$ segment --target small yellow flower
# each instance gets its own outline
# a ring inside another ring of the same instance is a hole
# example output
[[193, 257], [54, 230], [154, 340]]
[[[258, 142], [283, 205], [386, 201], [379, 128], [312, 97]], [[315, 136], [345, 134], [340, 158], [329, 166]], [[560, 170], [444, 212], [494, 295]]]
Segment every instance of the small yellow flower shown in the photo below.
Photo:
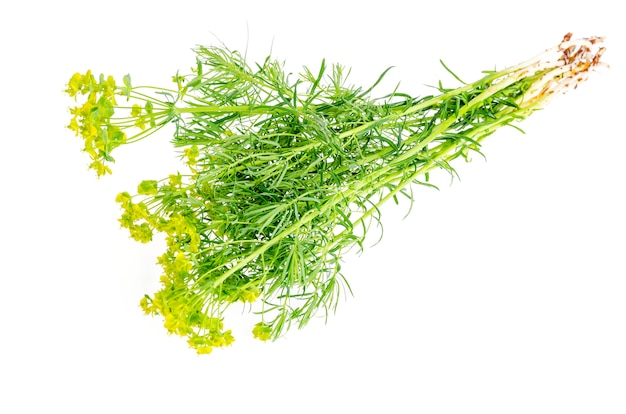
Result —
[[230, 330], [223, 332], [224, 346], [228, 346], [232, 344], [233, 343], [235, 339], [232, 335], [232, 331]]
[[146, 126], [145, 119], [144, 117], [139, 117], [135, 122], [135, 124], [134, 125], [142, 130], [145, 130]]
[[96, 160], [89, 165], [89, 168], [95, 170], [97, 174], [98, 177], [100, 177], [107, 174], [111, 174], [112, 173], [110, 168], [102, 163], [100, 160]]
[[132, 197], [131, 196], [128, 192], [122, 192], [117, 195], [115, 199], [116, 202], [122, 204], [122, 205], [126, 204], [131, 201]]
[[79, 93], [83, 84], [83, 75], [77, 72], [71, 77], [69, 82], [68, 83], [68, 87], [65, 92], [69, 95], [69, 96], [74, 97]]
[[172, 313], [168, 313], [165, 317], [164, 327], [167, 329], [170, 334], [178, 334], [184, 331], [186, 327], [183, 321], [176, 317]]
[[271, 339], [271, 327], [263, 322], [258, 322], [255, 326], [252, 331], [254, 338], [256, 338], [262, 341], [266, 341], [270, 339]]
[[92, 102], [87, 101], [79, 108], [81, 109], [77, 109], [78, 114], [84, 118], [89, 118], [89, 116], [94, 105]]
[[184, 150], [184, 154], [187, 159], [187, 163], [190, 167], [191, 166], [195, 165], [197, 162], [197, 158], [199, 154], [198, 146], [194, 145], [189, 148], [185, 148]]
[[106, 147], [105, 143], [102, 139], [101, 135], [96, 135], [93, 141], [95, 144], [96, 149], [97, 149], [103, 152], [106, 152]]
[[140, 306], [144, 313], [148, 315], [154, 314], [156, 313], [156, 309], [149, 297], [149, 296], [145, 295], [140, 301]]
[[239, 299], [243, 302], [251, 303], [255, 302], [260, 295], [260, 291], [255, 287], [251, 287], [251, 288], [244, 290], [239, 293]]
[[142, 109], [142, 107], [141, 106], [137, 104], [133, 104], [130, 115], [133, 117], [137, 117], [141, 115]]
[[183, 89], [183, 84], [185, 80], [186, 79], [182, 76], [176, 75], [172, 77], [172, 81], [177, 84], [179, 91]]
[[72, 118], [69, 125], [68, 124], [68, 129], [69, 129], [75, 132], [75, 135], [78, 136], [79, 134], [79, 126], [76, 119], [78, 118], [76, 116]]
[[182, 184], [182, 177], [179, 172], [178, 174], [174, 175], [174, 174], [169, 175], [169, 182], [171, 186], [175, 188], [179, 188]]
[[172, 286], [172, 282], [171, 281], [167, 276], [163, 275], [160, 277], [160, 281], [164, 287], [166, 289]]
[[126, 207], [128, 213], [130, 214], [134, 221], [138, 221], [143, 219], [147, 219], [150, 215], [150, 213], [145, 203], [141, 202], [136, 204], [128, 203]]
[[130, 236], [137, 241], [144, 243], [148, 243], [148, 242], [152, 241], [153, 234], [152, 230], [147, 223], [141, 223], [143, 224], [133, 226], [129, 228]]
[[173, 264], [175, 272], [178, 273], [187, 273], [191, 270], [193, 266], [191, 262], [187, 259], [184, 253], [180, 252], [176, 255], [176, 258]]
[[200, 355], [205, 354], [209, 354], [211, 353], [213, 348], [210, 346], [196, 346], [195, 348], [198, 354]]
[[126, 213], [124, 213], [118, 221], [119, 221], [122, 228], [126, 228], [130, 229], [134, 224], [134, 221], [130, 215]]
[[115, 81], [113, 77], [114, 76], [109, 75], [104, 83], [104, 88], [106, 96], [110, 96], [114, 94], [116, 87]]

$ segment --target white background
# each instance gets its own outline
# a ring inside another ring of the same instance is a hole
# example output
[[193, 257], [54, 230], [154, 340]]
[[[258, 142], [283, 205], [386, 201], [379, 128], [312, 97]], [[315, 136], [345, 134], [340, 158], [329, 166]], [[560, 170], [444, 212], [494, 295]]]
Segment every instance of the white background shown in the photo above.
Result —
[[[626, 413], [626, 259], [624, 92], [625, 31], [617, 2], [479, 1], [411, 2], [271, 1], [176, 1], [22, 1], [0, 6], [0, 28], [2, 96], [0, 100], [1, 259], [0, 276], [0, 413], [211, 413], [215, 412], [300, 413], [388, 412], [392, 413]], [[414, 94], [430, 92], [424, 84], [456, 84], [437, 62], [441, 58], [465, 80], [477, 79], [481, 70], [516, 64], [557, 43], [570, 30], [576, 36], [607, 35], [606, 61], [612, 66], [521, 124], [526, 136], [508, 128], [487, 139], [483, 149], [488, 159], [456, 164], [461, 182], [438, 176], [440, 191], [418, 188], [412, 214], [403, 220], [408, 204], [386, 206], [384, 240], [359, 256], [347, 254], [343, 271], [355, 290], [326, 325], [322, 319], [273, 343], [256, 342], [248, 335], [255, 319], [236, 308], [227, 320], [237, 339], [233, 346], [200, 358], [179, 338], [168, 336], [158, 320], [143, 316], [137, 304], [142, 295], [158, 289], [159, 270], [154, 263], [163, 246], [135, 244], [119, 226], [115, 193], [134, 189], [139, 180], [164, 177], [177, 168], [166, 131], [118, 152], [113, 175], [97, 181], [78, 140], [68, 129], [70, 100], [61, 93], [71, 74], [88, 69], [117, 77], [130, 73], [135, 84], [170, 85], [172, 75], [193, 65], [192, 46], [222, 41], [234, 50], [247, 48], [253, 60], [263, 59], [270, 51], [296, 73], [302, 65], [317, 67], [322, 58], [352, 67], [352, 82], [368, 86], [387, 66], [395, 66], [381, 92], [401, 80], [401, 89]]]

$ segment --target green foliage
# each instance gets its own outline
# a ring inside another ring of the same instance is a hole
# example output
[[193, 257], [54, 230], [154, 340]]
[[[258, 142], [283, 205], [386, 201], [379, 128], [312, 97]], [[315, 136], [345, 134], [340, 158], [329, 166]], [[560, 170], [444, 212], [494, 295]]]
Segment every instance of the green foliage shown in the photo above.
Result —
[[[81, 117], [76, 131], [94, 126], [104, 131], [102, 153], [88, 151], [97, 162], [113, 148], [111, 141], [132, 141], [145, 137], [171, 121], [176, 126], [173, 144], [180, 150], [189, 172], [172, 174], [164, 180], [144, 180], [139, 185], [136, 197], [122, 192], [116, 199], [124, 211], [120, 223], [139, 242], [149, 242], [156, 231], [166, 234], [167, 250], [157, 259], [163, 270], [161, 291], [140, 301], [145, 313], [163, 316], [168, 332], [187, 337], [189, 344], [203, 354], [215, 347], [229, 345], [234, 339], [222, 322], [224, 312], [233, 302], [257, 303], [261, 321], [253, 329], [253, 335], [261, 340], [276, 339], [292, 326], [303, 327], [315, 314], [334, 312], [344, 291], [351, 289], [341, 272], [342, 255], [351, 248], [361, 249], [372, 224], [381, 225], [381, 204], [403, 195], [413, 201], [411, 184], [428, 185], [428, 172], [437, 168], [456, 174], [450, 162], [480, 152], [481, 141], [501, 127], [525, 118], [541, 106], [567, 78], [588, 70], [597, 59], [585, 59], [587, 67], [562, 71], [563, 64], [530, 64], [487, 74], [480, 80], [451, 90], [439, 85], [436, 95], [419, 97], [397, 91], [376, 99], [371, 93], [387, 71], [367, 90], [348, 84], [347, 71], [342, 65], [327, 65], [324, 60], [315, 71], [305, 67], [298, 76], [287, 75], [282, 64], [270, 57], [251, 68], [240, 53], [221, 47], [197, 47], [197, 63], [191, 74], [174, 76], [175, 90], [157, 88], [158, 98], [144, 94], [124, 76], [124, 86], [105, 93], [93, 108], [74, 109]], [[86, 89], [86, 76], [76, 75], [69, 81], [68, 92], [72, 97]], [[115, 138], [109, 133], [134, 128], [139, 131], [131, 140]], [[115, 106], [114, 93], [134, 102], [131, 106]], [[131, 114], [115, 121], [114, 110], [123, 109]]]

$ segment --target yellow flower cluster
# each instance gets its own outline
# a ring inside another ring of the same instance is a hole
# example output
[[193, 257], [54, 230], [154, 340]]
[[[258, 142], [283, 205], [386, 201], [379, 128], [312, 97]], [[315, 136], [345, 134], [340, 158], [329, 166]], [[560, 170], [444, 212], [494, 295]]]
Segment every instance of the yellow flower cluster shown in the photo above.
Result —
[[254, 338], [256, 338], [262, 341], [266, 341], [270, 339], [271, 339], [271, 334], [272, 330], [271, 326], [263, 322], [258, 322], [255, 326], [252, 331]]
[[164, 221], [157, 225], [157, 230], [167, 233], [167, 244], [170, 252], [176, 255], [184, 244], [184, 249], [192, 253], [197, 252], [200, 244], [200, 237], [198, 233], [196, 225], [192, 221], [190, 217], [181, 215], [179, 212], [171, 215], [167, 221]]
[[111, 118], [114, 113], [114, 107], [117, 103], [114, 95], [118, 94], [114, 78], [110, 76], [105, 78], [102, 74], [97, 81], [89, 69], [85, 74], [75, 73], [71, 78], [65, 92], [76, 100], [78, 95], [86, 95], [87, 99], [82, 105], [69, 108], [72, 115], [68, 128], [75, 132], [76, 136], [81, 136], [84, 141], [84, 151], [90, 155], [92, 162], [89, 167], [96, 171], [97, 175], [101, 176], [112, 172], [105, 162], [114, 162], [110, 154], [113, 149], [126, 142], [127, 138], [125, 133], [118, 126], [111, 123]]
[[139, 304], [147, 315], [160, 315], [164, 317], [164, 326], [170, 334], [175, 334], [180, 336], [187, 337], [188, 344], [200, 354], [209, 354], [214, 347], [222, 347], [231, 345], [234, 341], [231, 330], [225, 330], [221, 319], [207, 316], [198, 306], [202, 303], [199, 296], [193, 293], [183, 285], [179, 287], [166, 278], [162, 278], [163, 289], [155, 293], [153, 298], [146, 295]]
[[[162, 268], [164, 273], [161, 277], [162, 289], [151, 296], [146, 295], [139, 304], [146, 314], [159, 315], [164, 318], [164, 325], [169, 333], [186, 337], [189, 345], [201, 354], [210, 353], [214, 347], [229, 346], [235, 340], [230, 330], [224, 330], [222, 319], [208, 316], [203, 308], [205, 297], [193, 292], [191, 286], [194, 279], [192, 274], [194, 253], [198, 251], [200, 240], [196, 225], [189, 218], [177, 212], [165, 218], [156, 213], [152, 213], [148, 208], [149, 198], [157, 195], [160, 191], [158, 182], [153, 180], [145, 180], [138, 185], [138, 194], [148, 198], [140, 202], [133, 202], [133, 197], [127, 192], [119, 193], [115, 200], [121, 205], [123, 212], [120, 222], [122, 226], [129, 229], [131, 237], [140, 242], [151, 241], [154, 230], [166, 233], [167, 251], [158, 258], [158, 263]], [[181, 190], [183, 178], [179, 175], [170, 175], [169, 184], [162, 187], [161, 191]]]
[[[180, 206], [180, 201], [192, 196], [195, 186], [183, 187], [183, 178], [179, 173], [160, 183], [155, 180], [144, 180], [137, 187], [137, 196], [132, 196], [127, 192], [118, 194], [115, 201], [120, 204], [123, 211], [120, 221], [121, 226], [128, 229], [132, 238], [144, 243], [152, 240], [154, 231], [165, 233], [167, 249], [157, 260], [163, 271], [161, 278], [162, 289], [151, 295], [147, 295], [141, 300], [140, 305], [146, 314], [163, 316], [165, 327], [169, 333], [186, 337], [190, 346], [196, 349], [198, 353], [210, 353], [214, 347], [229, 346], [234, 340], [230, 330], [224, 331], [220, 310], [215, 313], [207, 312], [206, 303], [211, 301], [209, 297], [218, 296], [225, 302], [232, 303], [236, 302], [251, 303], [256, 301], [262, 293], [257, 283], [234, 275], [226, 280], [215, 290], [203, 290], [196, 284], [199, 277], [198, 273], [204, 252], [200, 251], [202, 225], [192, 211]], [[253, 330], [254, 337], [264, 341], [271, 339], [271, 326], [260, 322]], [[161, 209], [152, 209], [148, 207], [160, 203]], [[192, 149], [188, 157], [194, 160], [196, 155]]]
[[131, 237], [137, 241], [144, 243], [151, 241], [153, 236], [153, 225], [154, 215], [152, 215], [144, 202], [133, 203], [132, 198], [129, 193], [124, 192], [117, 195], [116, 202], [120, 203], [124, 212], [119, 220], [121, 227], [129, 229]]

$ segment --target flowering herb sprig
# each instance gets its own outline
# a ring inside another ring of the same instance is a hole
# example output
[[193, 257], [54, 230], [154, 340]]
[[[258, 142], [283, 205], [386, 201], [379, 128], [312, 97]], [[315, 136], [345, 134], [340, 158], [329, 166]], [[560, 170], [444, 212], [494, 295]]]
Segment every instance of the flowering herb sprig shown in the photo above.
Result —
[[232, 331], [224, 329], [223, 314], [233, 302], [259, 303], [259, 321], [251, 331], [260, 340], [276, 339], [292, 325], [302, 327], [321, 310], [326, 313], [335, 310], [342, 291], [350, 287], [340, 271], [342, 254], [351, 248], [362, 248], [370, 224], [380, 222], [381, 204], [404, 195], [413, 201], [412, 184], [430, 185], [427, 173], [438, 167], [453, 174], [452, 160], [480, 151], [481, 142], [499, 128], [527, 117], [557, 94], [576, 88], [600, 63], [603, 39], [596, 37], [574, 40], [568, 34], [559, 45], [518, 66], [498, 71], [486, 71], [481, 79], [450, 90], [440, 84], [436, 95], [416, 97], [396, 91], [381, 98], [371, 97], [374, 86], [364, 89], [347, 84], [346, 71], [341, 65], [327, 66], [324, 60], [316, 71], [306, 68], [293, 80], [278, 62], [270, 58], [251, 68], [240, 53], [221, 47], [197, 47], [197, 63], [190, 74], [174, 76], [175, 89], [132, 87], [128, 75], [120, 88], [111, 77], [95, 79], [91, 72], [72, 76], [66, 92], [74, 98], [81, 97], [85, 103], [73, 108], [69, 128], [81, 136], [98, 176], [110, 172], [111, 152], [118, 147], [146, 137], [170, 122], [176, 126], [172, 144], [180, 150], [187, 169], [160, 180], [142, 180], [134, 195], [123, 191], [116, 199], [122, 209], [121, 226], [128, 229], [132, 238], [143, 243], [151, 241], [155, 232], [166, 234], [166, 250], [157, 260], [162, 269], [161, 290], [140, 300], [146, 314], [160, 315], [168, 332], [186, 337], [189, 345], [201, 353], [233, 343]]
[[[79, 96], [85, 98], [81, 105], [70, 108], [72, 116], [68, 128], [85, 141], [83, 151], [91, 156], [92, 162], [89, 166], [100, 176], [112, 173], [107, 163], [115, 162], [110, 154], [116, 148], [123, 144], [135, 142], [155, 132], [171, 120], [171, 110], [176, 92], [172, 90], [160, 89], [161, 94], [172, 99], [164, 101], [141, 92], [142, 88], [132, 88], [129, 74], [123, 77], [123, 87], [118, 87], [113, 77], [101, 75], [97, 80], [89, 69], [85, 74], [75, 73], [71, 78], [65, 92], [77, 101]], [[118, 105], [116, 96], [121, 99], [124, 104]], [[135, 130], [132, 136], [127, 136], [128, 130]]]

